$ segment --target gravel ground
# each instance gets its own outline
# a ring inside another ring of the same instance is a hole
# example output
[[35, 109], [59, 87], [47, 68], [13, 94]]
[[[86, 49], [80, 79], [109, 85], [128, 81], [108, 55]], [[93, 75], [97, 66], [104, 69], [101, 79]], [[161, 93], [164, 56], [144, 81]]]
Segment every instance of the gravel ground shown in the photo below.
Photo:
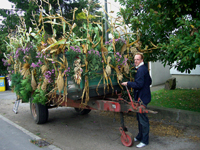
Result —
[[[45, 140], [50, 143], [64, 150], [81, 150], [85, 149], [90, 150], [109, 150], [113, 149], [117, 150], [126, 149], [131, 149], [122, 145], [120, 138], [120, 134], [119, 129], [120, 125], [119, 120], [119, 113], [106, 112], [100, 111], [92, 111], [87, 115], [82, 116], [76, 113], [73, 108], [65, 107], [54, 108], [49, 110], [49, 119], [46, 124], [40, 125], [35, 124], [30, 112], [29, 103], [20, 103], [18, 111], [18, 114], [16, 114], [12, 111], [16, 97], [15, 94], [10, 91], [6, 91], [4, 92], [0, 92], [0, 114], [5, 117], [22, 127]], [[196, 126], [185, 126], [180, 124], [169, 122], [165, 120], [155, 120], [152, 116], [150, 119], [150, 141], [149, 145], [141, 149], [156, 150], [195, 150], [200, 149], [200, 127]], [[125, 123], [130, 133], [132, 133], [134, 137], [137, 135], [137, 121], [134, 113], [130, 113], [125, 116]], [[138, 143], [134, 143], [134, 144], [131, 148], [134, 149], [138, 149], [134, 146]]]

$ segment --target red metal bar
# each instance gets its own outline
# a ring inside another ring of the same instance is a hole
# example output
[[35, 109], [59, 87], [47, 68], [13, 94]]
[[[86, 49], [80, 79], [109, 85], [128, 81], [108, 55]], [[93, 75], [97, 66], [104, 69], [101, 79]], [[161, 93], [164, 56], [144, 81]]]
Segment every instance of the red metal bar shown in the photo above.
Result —
[[[90, 99], [90, 100], [87, 104], [87, 106], [81, 105], [81, 100], [74, 100], [67, 98], [67, 100], [64, 100], [58, 96], [51, 101], [53, 101], [52, 103], [56, 105], [67, 107], [71, 107], [87, 109], [96, 110], [100, 110], [116, 112], [123, 112], [127, 113], [131, 111], [135, 112], [144, 113], [158, 113], [150, 110], [147, 110], [145, 107], [145, 106], [138, 104], [140, 103], [135, 102], [134, 103], [130, 95], [130, 99], [131, 99], [131, 102], [128, 102], [122, 98], [120, 97], [122, 96], [118, 95], [119, 97], [115, 99], [116, 98], [108, 98], [104, 100]], [[129, 96], [130, 94], [129, 92]]]

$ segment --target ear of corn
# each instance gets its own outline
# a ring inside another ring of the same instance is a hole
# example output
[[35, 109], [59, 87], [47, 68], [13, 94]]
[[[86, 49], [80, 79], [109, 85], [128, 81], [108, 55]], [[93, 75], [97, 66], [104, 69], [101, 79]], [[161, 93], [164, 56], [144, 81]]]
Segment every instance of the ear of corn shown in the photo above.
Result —
[[121, 49], [121, 55], [125, 53], [123, 52], [125, 52], [127, 48], [126, 44], [124, 44]]
[[74, 69], [74, 73], [75, 73], [74, 75], [74, 79], [77, 84], [80, 84], [82, 77], [81, 79], [82, 70], [80, 62], [82, 60], [78, 59], [74, 61], [74, 67], [75, 65]]
[[47, 70], [48, 72], [48, 69], [46, 65], [44, 65], [41, 67], [42, 73], [43, 75]]
[[123, 77], [123, 75], [119, 70], [117, 65], [115, 68], [114, 68], [117, 74], [117, 79], [118, 81], [122, 81]]
[[108, 77], [111, 75], [111, 68], [107, 63], [106, 69], [106, 73]]
[[29, 70], [30, 66], [28, 63], [26, 63], [23, 65], [23, 69], [19, 71], [21, 72], [21, 75], [23, 76], [23, 80], [24, 79], [29, 75], [31, 74]]
[[33, 90], [36, 90], [37, 86], [37, 84], [34, 76], [33, 69], [32, 72], [30, 73], [32, 73], [31, 86]]
[[131, 47], [130, 50], [133, 55], [133, 56], [138, 52], [136, 48], [135, 47]]
[[106, 71], [108, 78], [111, 74], [111, 68], [109, 64], [111, 58], [112, 57], [108, 56], [107, 61]]
[[46, 91], [46, 88], [48, 84], [48, 79], [45, 78], [41, 87], [42, 90], [45, 91]]
[[64, 84], [64, 80], [62, 74], [62, 73], [59, 69], [59, 73], [58, 76], [57, 81], [56, 81], [59, 93], [61, 93], [62, 89], [63, 91]]
[[[123, 65], [125, 73], [128, 74], [129, 74], [129, 67], [128, 62], [125, 62], [125, 63], [124, 67]], [[124, 58], [127, 59], [127, 55], [125, 55]]]
[[39, 91], [41, 87], [41, 83], [39, 83], [37, 87], [37, 88]]
[[124, 70], [126, 74], [129, 74], [129, 66], [127, 62], [124, 67]]

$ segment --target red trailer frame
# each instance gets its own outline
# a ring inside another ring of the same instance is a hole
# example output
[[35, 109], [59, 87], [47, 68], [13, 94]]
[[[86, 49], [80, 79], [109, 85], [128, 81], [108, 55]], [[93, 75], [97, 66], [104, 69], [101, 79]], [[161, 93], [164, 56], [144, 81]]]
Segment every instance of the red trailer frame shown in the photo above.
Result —
[[145, 113], [151, 113], [155, 114], [158, 112], [146, 109], [146, 107], [139, 98], [137, 102], [133, 101], [127, 88], [128, 95], [129, 93], [130, 102], [121, 98], [121, 94], [117, 94], [118, 98], [103, 98], [98, 97], [94, 98], [94, 97], [90, 99], [90, 100], [87, 104], [87, 106], [81, 105], [81, 100], [74, 100], [67, 98], [67, 100], [63, 100], [62, 97], [57, 96], [57, 98], [53, 100], [54, 102], [54, 104], [59, 104], [59, 106], [69, 107], [73, 107], [78, 109], [81, 110], [89, 110], [88, 112], [89, 114], [90, 110], [101, 110], [105, 111], [120, 112], [121, 126], [119, 129], [121, 133], [121, 140], [122, 144], [128, 147], [132, 146], [133, 142], [133, 137], [124, 124], [124, 113], [132, 112]]
[[119, 129], [121, 133], [121, 142], [126, 146], [132, 146], [133, 142], [133, 137], [124, 124], [124, 113], [132, 112], [143, 113], [151, 113], [156, 114], [157, 112], [156, 111], [148, 110], [141, 100], [139, 98], [138, 101], [133, 101], [131, 96], [130, 95], [128, 88], [126, 87], [129, 97], [130, 101], [128, 101], [122, 98], [121, 95], [116, 93], [117, 97], [113, 99], [113, 96], [105, 98], [106, 97], [91, 97], [86, 106], [84, 103], [83, 105], [81, 99], [77, 100], [73, 100], [69, 98], [65, 97], [61, 95], [54, 95], [54, 97], [50, 98], [48, 103], [45, 105], [40, 104], [36, 103], [32, 103], [32, 99], [31, 98], [30, 103], [31, 113], [34, 119], [37, 124], [41, 124], [47, 122], [48, 118], [48, 109], [51, 108], [60, 106], [67, 107], [74, 107], [76, 111], [80, 112], [82, 114], [87, 114], [92, 110], [101, 110], [105, 111], [120, 112], [121, 126]]

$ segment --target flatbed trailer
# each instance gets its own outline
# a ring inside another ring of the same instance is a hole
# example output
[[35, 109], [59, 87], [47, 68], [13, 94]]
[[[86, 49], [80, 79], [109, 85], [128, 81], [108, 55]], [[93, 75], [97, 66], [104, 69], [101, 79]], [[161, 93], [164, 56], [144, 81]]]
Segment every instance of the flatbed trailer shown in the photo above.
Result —
[[98, 110], [116, 112], [120, 113], [120, 119], [121, 127], [119, 128], [121, 135], [121, 140], [122, 144], [128, 147], [132, 146], [133, 142], [133, 137], [131, 133], [129, 132], [124, 123], [124, 113], [132, 112], [143, 113], [151, 113], [156, 114], [157, 112], [150, 110], [146, 109], [146, 107], [145, 107], [140, 99], [136, 102], [132, 100], [132, 98], [130, 95], [128, 88], [126, 87], [129, 97], [130, 100], [128, 101], [122, 98], [122, 94], [117, 94], [117, 91], [114, 96], [110, 95], [105, 96], [107, 97], [102, 96], [98, 96], [90, 98], [90, 99], [86, 106], [82, 105], [81, 104], [81, 99], [74, 100], [67, 97], [66, 96], [64, 100], [64, 97], [57, 94], [57, 95], [48, 102], [45, 106], [41, 104], [35, 103], [31, 103], [30, 101], [30, 105], [31, 113], [34, 119], [37, 124], [42, 124], [48, 121], [48, 109], [60, 106], [63, 107], [74, 107], [77, 112], [83, 115], [88, 113], [92, 110]]

